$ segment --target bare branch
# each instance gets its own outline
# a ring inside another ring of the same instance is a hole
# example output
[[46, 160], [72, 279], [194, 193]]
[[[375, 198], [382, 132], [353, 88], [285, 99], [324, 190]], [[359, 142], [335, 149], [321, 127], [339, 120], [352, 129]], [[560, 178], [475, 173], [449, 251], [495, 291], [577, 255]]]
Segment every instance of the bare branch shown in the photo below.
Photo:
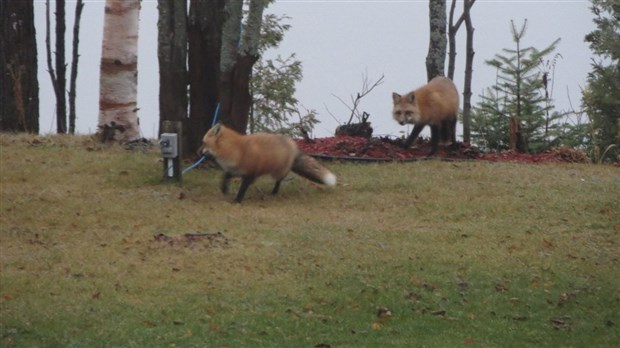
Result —
[[58, 89], [56, 76], [55, 71], [52, 64], [51, 54], [50, 33], [50, 16], [49, 5], [50, 1], [46, 0], [46, 41], [45, 39], [47, 58], [48, 72], [50, 76], [53, 88], [56, 96], [58, 96]]
[[324, 102], [324, 106], [329, 115], [338, 123], [340, 123], [340, 121], [335, 116], [329, 109], [325, 103]]

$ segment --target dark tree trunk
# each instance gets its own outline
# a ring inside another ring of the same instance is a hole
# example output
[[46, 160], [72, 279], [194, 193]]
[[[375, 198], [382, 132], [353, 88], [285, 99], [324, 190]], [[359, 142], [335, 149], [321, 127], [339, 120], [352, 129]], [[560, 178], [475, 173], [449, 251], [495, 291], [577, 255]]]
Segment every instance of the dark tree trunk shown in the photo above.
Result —
[[78, 70], [79, 54], [79, 36], [81, 15], [84, 5], [83, 0], [77, 0], [75, 11], [75, 18], [73, 30], [72, 60], [70, 76], [69, 102], [69, 134], [75, 134], [76, 112], [76, 107], [75, 103], [76, 99], [76, 83]]
[[22, 131], [34, 133], [39, 133], [39, 89], [37, 75], [37, 51], [34, 22], [33, 1], [9, 1], [1, 0], [0, 5], [0, 130], [7, 131]]
[[471, 98], [472, 94], [471, 90], [473, 70], [473, 60], [475, 52], [474, 53], [473, 42], [474, 30], [471, 19], [470, 12], [472, 6], [475, 0], [465, 0], [464, 11], [464, 15], [467, 35], [466, 44], [466, 59], [465, 68], [464, 87], [463, 94], [464, 98], [463, 105], [463, 139], [464, 143], [470, 143], [470, 139], [471, 131], [470, 126]]
[[246, 133], [249, 112], [252, 105], [252, 97], [250, 93], [250, 82], [253, 64], [258, 60], [258, 56], [243, 55], [239, 55], [235, 63], [233, 70], [226, 76], [232, 80], [223, 82], [221, 91], [222, 95], [222, 106], [226, 105], [226, 112], [223, 107], [224, 123], [231, 128], [242, 134]]
[[185, 134], [185, 148], [188, 149], [188, 154], [192, 153], [200, 147], [204, 133], [211, 127], [218, 103], [219, 94], [218, 92], [220, 76], [220, 59], [222, 40], [222, 28], [224, 20], [224, 8], [226, 1], [222, 0], [191, 0], [188, 30], [189, 49], [188, 54], [190, 96], [189, 117], [186, 123]]
[[220, 96], [222, 119], [223, 123], [242, 134], [246, 133], [249, 114], [252, 104], [252, 97], [250, 93], [250, 82], [253, 66], [259, 58], [258, 49], [263, 10], [267, 5], [267, 0], [250, 0], [248, 16], [242, 36], [240, 31], [242, 6], [243, 0], [228, 1], [226, 8], [227, 17], [222, 30], [222, 42], [220, 88]]
[[[159, 101], [160, 115], [159, 131], [161, 135], [164, 121], [177, 121], [185, 124], [187, 120], [187, 109], [188, 103], [187, 88], [188, 84], [187, 73], [187, 1], [169, 0], [158, 0], [159, 19], [158, 24], [158, 51], [160, 83]], [[180, 148], [186, 148], [188, 137], [183, 137], [186, 141]]]
[[429, 49], [426, 59], [427, 77], [428, 81], [438, 76], [445, 76], [444, 70], [446, 54], [446, 1], [429, 0], [429, 14], [430, 32]]
[[56, 0], [56, 10], [55, 17], [56, 27], [55, 40], [56, 38], [55, 50], [56, 80], [58, 93], [56, 95], [57, 133], [67, 133], [66, 97], [65, 93], [66, 89], [66, 74], [65, 51], [65, 37], [64, 39], [66, 28], [65, 17], [65, 0]]
[[242, 17], [242, 0], [229, 0], [224, 8], [225, 18], [222, 28], [221, 55], [219, 65], [220, 70], [219, 91], [219, 98], [221, 107], [220, 112], [220, 118], [225, 125], [243, 134], [245, 133], [245, 129], [242, 129], [231, 122], [234, 99], [235, 78], [236, 74], [237, 62], [239, 54]]

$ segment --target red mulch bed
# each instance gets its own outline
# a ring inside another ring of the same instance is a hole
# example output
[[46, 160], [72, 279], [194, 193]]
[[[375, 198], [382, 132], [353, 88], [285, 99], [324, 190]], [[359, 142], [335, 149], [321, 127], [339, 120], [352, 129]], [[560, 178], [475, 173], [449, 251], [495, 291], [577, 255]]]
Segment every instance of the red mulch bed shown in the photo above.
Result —
[[[400, 140], [391, 139], [386, 137], [372, 138], [345, 136], [332, 137], [307, 140], [297, 140], [298, 145], [303, 152], [322, 159], [327, 159], [376, 162], [374, 161], [412, 161], [425, 159], [430, 150], [430, 141], [419, 138], [417, 142], [411, 149], [403, 149], [400, 145]], [[434, 157], [446, 160], [482, 160], [496, 162], [541, 163], [560, 163], [564, 162], [573, 163], [589, 163], [590, 161], [584, 153], [577, 150], [566, 148], [556, 148], [546, 152], [533, 154], [508, 151], [496, 153], [483, 153], [465, 144], [459, 144], [459, 151], [450, 153], [441, 145]]]

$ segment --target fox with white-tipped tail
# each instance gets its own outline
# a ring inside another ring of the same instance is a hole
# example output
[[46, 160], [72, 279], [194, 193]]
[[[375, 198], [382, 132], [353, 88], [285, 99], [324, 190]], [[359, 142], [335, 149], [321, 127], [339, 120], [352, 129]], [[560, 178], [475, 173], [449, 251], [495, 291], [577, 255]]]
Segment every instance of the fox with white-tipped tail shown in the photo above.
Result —
[[286, 135], [261, 133], [250, 135], [242, 135], [220, 124], [216, 125], [208, 131], [203, 138], [202, 152], [206, 155], [212, 155], [225, 173], [221, 185], [221, 192], [227, 193], [230, 180], [234, 177], [242, 177], [242, 182], [234, 202], [241, 203], [248, 187], [259, 177], [265, 175], [271, 175], [276, 182], [271, 194], [277, 194], [282, 181], [287, 175], [291, 171], [314, 182], [331, 186], [336, 186], [336, 176], [316, 160], [300, 151], [294, 141]]

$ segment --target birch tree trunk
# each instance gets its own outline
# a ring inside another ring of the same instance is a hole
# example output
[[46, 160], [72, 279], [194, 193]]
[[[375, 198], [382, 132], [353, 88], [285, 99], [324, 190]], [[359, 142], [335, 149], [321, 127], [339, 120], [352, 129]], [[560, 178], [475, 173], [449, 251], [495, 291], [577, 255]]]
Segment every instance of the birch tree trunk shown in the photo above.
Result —
[[37, 75], [37, 51], [34, 22], [33, 1], [8, 1], [0, 0], [0, 130], [39, 133], [39, 89]]
[[100, 96], [98, 130], [101, 135], [102, 141], [113, 140], [123, 142], [132, 141], [140, 138], [139, 121], [137, 115], [137, 67], [138, 29], [140, 5], [140, 0], [106, 0], [100, 74]]
[[446, 54], [446, 47], [447, 43], [446, 34], [446, 2], [443, 0], [429, 0], [429, 14], [430, 32], [429, 49], [426, 59], [427, 77], [428, 81], [437, 76], [445, 76], [444, 70]]

